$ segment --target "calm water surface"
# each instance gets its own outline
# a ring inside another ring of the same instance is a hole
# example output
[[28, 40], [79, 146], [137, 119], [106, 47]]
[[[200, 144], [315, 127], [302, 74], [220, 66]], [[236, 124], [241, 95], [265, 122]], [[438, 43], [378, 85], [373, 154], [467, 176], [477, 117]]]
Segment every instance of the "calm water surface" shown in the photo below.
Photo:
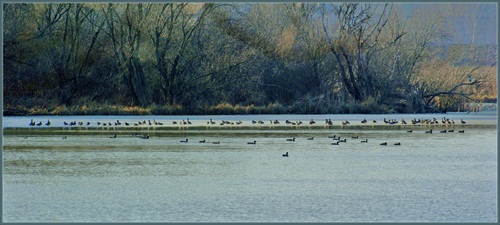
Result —
[[[445, 126], [436, 126], [433, 134], [423, 133], [430, 127], [359, 127], [347, 129], [310, 129], [306, 127], [290, 129], [258, 129], [166, 130], [150, 133], [151, 139], [143, 139], [133, 136], [134, 131], [110, 132], [73, 132], [61, 133], [61, 129], [35, 133], [25, 130], [4, 130], [3, 145], [3, 222], [48, 222], [52, 221], [75, 222], [392, 222], [497, 222], [497, 137], [496, 116], [490, 125], [456, 125], [454, 133], [439, 133]], [[331, 134], [348, 140], [333, 147]], [[3, 122], [8, 124], [20, 119], [6, 117]], [[289, 152], [290, 157], [281, 157], [284, 152]], [[295, 143], [285, 140], [296, 137]], [[380, 146], [381, 142], [387, 142], [388, 146]], [[257, 140], [257, 145], [246, 144]], [[118, 138], [108, 138], [116, 133]], [[29, 122], [29, 118], [24, 118], [23, 123]], [[60, 117], [60, 121], [72, 119]], [[188, 143], [179, 142], [188, 138]], [[360, 143], [367, 138], [369, 143]], [[360, 120], [365, 116], [353, 117]]]

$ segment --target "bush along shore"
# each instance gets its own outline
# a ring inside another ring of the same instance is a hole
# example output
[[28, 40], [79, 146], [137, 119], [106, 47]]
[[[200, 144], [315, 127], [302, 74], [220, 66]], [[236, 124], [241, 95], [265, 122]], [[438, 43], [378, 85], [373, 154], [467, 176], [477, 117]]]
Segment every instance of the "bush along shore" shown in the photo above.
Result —
[[302, 102], [289, 105], [285, 105], [278, 103], [272, 103], [267, 105], [257, 106], [252, 104], [248, 105], [244, 105], [224, 103], [212, 106], [207, 106], [187, 107], [180, 105], [158, 105], [154, 104], [147, 107], [106, 104], [92, 103], [67, 106], [63, 105], [37, 104], [36, 105], [22, 104], [13, 105], [4, 103], [4, 107], [3, 116], [10, 116], [50, 115], [232, 115], [255, 114], [336, 114], [359, 113], [395, 113], [399, 111], [384, 105], [377, 105], [373, 102], [333, 104], [320, 104], [311, 102], [307, 103]]

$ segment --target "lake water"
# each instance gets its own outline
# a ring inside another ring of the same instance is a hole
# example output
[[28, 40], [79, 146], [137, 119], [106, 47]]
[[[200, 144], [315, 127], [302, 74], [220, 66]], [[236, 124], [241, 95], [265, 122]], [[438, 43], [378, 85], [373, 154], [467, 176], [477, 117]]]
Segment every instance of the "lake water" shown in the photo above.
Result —
[[[170, 124], [174, 121], [188, 119], [184, 116], [84, 117], [4, 117], [3, 156], [3, 222], [342, 222], [497, 222], [498, 209], [497, 178], [497, 142], [496, 113], [456, 114], [391, 115], [276, 115], [246, 116], [189, 116], [197, 127], [165, 125], [164, 129], [140, 126], [104, 128], [93, 124], [97, 121], [126, 121], [155, 120]], [[386, 125], [380, 120], [387, 119], [435, 118], [439, 120], [444, 116], [455, 119], [456, 125]], [[252, 120], [267, 121], [265, 125], [240, 127], [228, 125], [205, 126], [210, 117], [219, 122], [223, 120], [242, 121], [244, 126]], [[92, 121], [90, 126], [72, 127], [64, 126], [63, 121]], [[51, 126], [29, 127], [28, 122], [33, 118], [36, 122], [50, 120]], [[285, 119], [305, 121], [302, 126], [288, 126], [283, 123]], [[331, 145], [333, 135], [339, 136], [348, 142]], [[333, 118], [334, 126], [324, 126], [324, 118]], [[369, 122], [366, 126], [356, 125], [365, 117]], [[270, 125], [269, 120], [280, 119], [280, 125]], [[352, 125], [340, 126], [340, 121], [351, 120]], [[317, 121], [316, 127], [307, 123], [311, 118]], [[459, 123], [461, 118], [468, 122], [464, 126]], [[146, 134], [150, 135], [149, 139], [138, 138]], [[373, 119], [379, 120], [376, 126], [371, 123]], [[281, 157], [285, 152], [289, 152], [289, 157]], [[446, 129], [455, 132], [439, 133]], [[424, 132], [433, 128], [433, 134]], [[255, 140], [255, 145], [246, 144]], [[387, 146], [379, 145], [387, 141]]]

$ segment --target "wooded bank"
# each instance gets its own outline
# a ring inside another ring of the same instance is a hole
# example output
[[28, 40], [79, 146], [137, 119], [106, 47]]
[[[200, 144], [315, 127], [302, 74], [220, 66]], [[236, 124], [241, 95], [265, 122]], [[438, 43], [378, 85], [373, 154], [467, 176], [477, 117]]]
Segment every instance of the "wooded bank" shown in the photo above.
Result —
[[8, 4], [4, 5], [4, 115], [52, 114], [57, 115], [82, 114], [239, 114], [286, 113], [420, 113], [442, 111], [455, 111], [466, 102], [481, 102], [496, 101], [496, 84], [497, 66], [496, 45], [460, 44], [444, 44], [443, 40], [453, 36], [445, 14], [431, 7], [417, 7], [407, 15], [396, 5], [347, 3], [343, 4], [320, 3], [240, 4], [212, 3], [112, 3], [108, 4], [66, 3]]

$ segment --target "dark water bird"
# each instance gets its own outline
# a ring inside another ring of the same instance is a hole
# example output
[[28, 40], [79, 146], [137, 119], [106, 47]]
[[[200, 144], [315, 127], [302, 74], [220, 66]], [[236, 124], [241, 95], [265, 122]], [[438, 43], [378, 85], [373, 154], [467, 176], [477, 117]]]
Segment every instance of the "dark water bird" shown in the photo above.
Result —
[[125, 125], [127, 126], [131, 125], [127, 122], [125, 122]]
[[188, 141], [188, 139], [184, 139], [186, 140], [182, 140], [179, 142], [183, 143], [187, 143]]
[[61, 138], [63, 139], [67, 139], [67, 137], [65, 136], [63, 137]]
[[259, 119], [258, 124], [264, 124], [264, 122], [260, 120]]
[[342, 139], [344, 140], [339, 140], [339, 142], [347, 142], [347, 139]]
[[204, 140], [199, 141], [199, 143], [205, 143], [206, 142], [205, 138]]
[[374, 123], [377, 123], [377, 121], [375, 120], [371, 121]]
[[112, 126], [111, 122], [108, 122], [108, 125], [111, 126]]
[[251, 144], [255, 145], [256, 143], [255, 139], [253, 142], [247, 142], [247, 144]]
[[284, 157], [288, 157], [289, 155], [287, 151], [286, 153], [282, 155]]
[[402, 143], [398, 142], [393, 145], [402, 145], [400, 144]]
[[173, 121], [172, 124], [176, 125], [178, 123], [175, 121]]
[[190, 120], [188, 119], [190, 118], [187, 118], [187, 122], [188, 124], [192, 124]]
[[328, 138], [336, 138], [336, 135], [332, 136], [328, 136]]
[[295, 138], [291, 138], [293, 139], [286, 139], [286, 141], [295, 141]]
[[448, 132], [454, 132], [454, 130], [448, 130]]
[[312, 118], [309, 122], [310, 126], [311, 125], [316, 123]]
[[387, 145], [387, 142], [383, 142], [385, 143], [381, 143], [380, 145]]
[[42, 124], [41, 120], [38, 124], [35, 125], [37, 126], [41, 126]]
[[314, 138], [315, 137], [311, 137], [307, 138], [307, 140], [313, 140]]
[[464, 133], [464, 130], [460, 130], [457, 132], [461, 133]]
[[[97, 124], [98, 125], [102, 124], [98, 121]], [[65, 125], [67, 125], [66, 121], [65, 123], [64, 121]]]
[[368, 120], [364, 119], [360, 122], [363, 124], [367, 123], [367, 121]]
[[32, 118], [29, 124], [29, 126], [35, 126], [36, 124]]
[[[69, 124], [66, 121], [63, 122], [64, 125], [67, 126]], [[99, 123], [99, 122], [98, 122]], [[99, 124], [98, 125], [99, 125]]]
[[212, 144], [220, 144], [220, 141], [216, 141], [218, 142], [212, 142]]
[[257, 122], [258, 121], [252, 120], [252, 124], [256, 124]]
[[47, 126], [50, 126], [51, 123], [49, 119], [45, 125]]
[[89, 122], [87, 122], [86, 125], [88, 126], [92, 123]]
[[425, 133], [432, 133], [432, 129], [428, 130], [430, 131], [425, 131]]
[[331, 119], [329, 119], [325, 121], [328, 125], [333, 125], [333, 123]]
[[466, 124], [466, 123], [462, 118], [461, 120], [461, 124]]
[[339, 145], [339, 141], [331, 143], [331, 145]]
[[443, 130], [441, 131], [439, 132], [441, 133], [447, 133], [447, 130]]
[[358, 136], [354, 136], [351, 138], [355, 139], [358, 139], [359, 138], [359, 134]]
[[144, 135], [144, 136], [140, 138], [142, 139], [149, 139], [151, 137], [148, 135]]
[[408, 130], [407, 133], [412, 133], [413, 131], [412, 130]]
[[368, 143], [368, 142], [367, 138], [366, 140], [362, 140], [361, 143]]
[[24, 139], [28, 139], [28, 136], [25, 136]]
[[112, 138], [116, 138], [117, 137], [116, 134], [112, 136], [109, 137]]

